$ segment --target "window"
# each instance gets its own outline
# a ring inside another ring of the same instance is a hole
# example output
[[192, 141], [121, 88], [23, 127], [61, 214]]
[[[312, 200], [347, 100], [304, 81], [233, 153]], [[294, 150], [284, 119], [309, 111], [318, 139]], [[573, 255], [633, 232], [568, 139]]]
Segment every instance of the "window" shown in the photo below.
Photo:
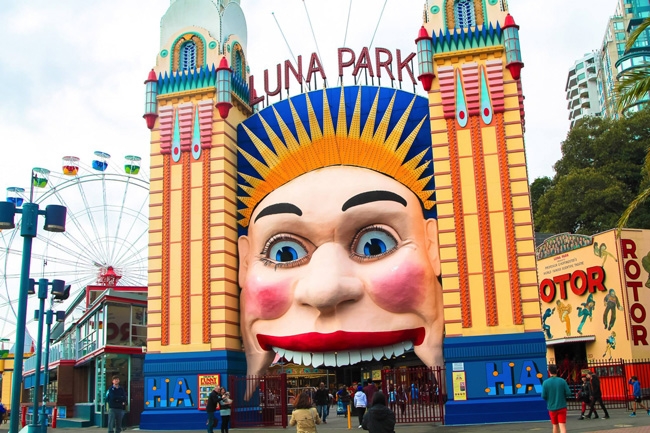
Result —
[[461, 28], [467, 28], [476, 26], [476, 20], [473, 0], [456, 0], [454, 15], [455, 14], [456, 27]]
[[108, 305], [107, 345], [122, 346], [146, 346], [147, 312], [146, 307], [135, 305], [112, 303]]
[[196, 45], [193, 41], [189, 41], [184, 44], [181, 48], [180, 53], [180, 70], [189, 71], [196, 69], [196, 55], [197, 49]]
[[617, 43], [617, 49], [619, 56], [623, 54], [624, 54], [625, 50], [625, 43]]
[[616, 40], [625, 40], [625, 33], [623, 32], [616, 32]]
[[584, 63], [582, 62], [578, 63], [576, 66], [576, 70], [579, 70], [583, 68], [584, 67]]
[[584, 80], [586, 76], [585, 73], [580, 73], [582, 74], [579, 74], [577, 78], [578, 80], [579, 81]]
[[617, 30], [624, 30], [624, 26], [623, 22], [615, 22], [614, 25], [614, 29]]

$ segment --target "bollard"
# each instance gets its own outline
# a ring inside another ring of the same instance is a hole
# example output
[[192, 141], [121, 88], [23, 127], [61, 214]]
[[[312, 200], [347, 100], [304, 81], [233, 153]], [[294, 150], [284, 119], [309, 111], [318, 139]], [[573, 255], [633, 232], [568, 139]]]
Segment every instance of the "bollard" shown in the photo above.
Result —
[[26, 424], [27, 406], [22, 406], [20, 410], [21, 410], [21, 427], [25, 428]]
[[350, 410], [351, 403], [347, 405], [347, 419], [348, 429], [351, 429], [351, 408]]
[[52, 416], [52, 421], [51, 426], [53, 429], [56, 428], [58, 412], [58, 408], [56, 405], [53, 409]]

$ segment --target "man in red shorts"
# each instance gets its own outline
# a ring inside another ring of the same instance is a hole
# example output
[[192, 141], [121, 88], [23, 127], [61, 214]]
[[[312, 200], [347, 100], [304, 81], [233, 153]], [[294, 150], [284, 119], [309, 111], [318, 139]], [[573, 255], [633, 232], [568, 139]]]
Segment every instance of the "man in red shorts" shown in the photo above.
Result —
[[557, 367], [554, 365], [549, 365], [549, 371], [550, 377], [544, 381], [542, 389], [542, 397], [547, 403], [547, 407], [553, 428], [553, 433], [566, 433], [566, 427], [567, 405], [566, 399], [572, 396], [571, 392], [565, 380], [557, 376]]

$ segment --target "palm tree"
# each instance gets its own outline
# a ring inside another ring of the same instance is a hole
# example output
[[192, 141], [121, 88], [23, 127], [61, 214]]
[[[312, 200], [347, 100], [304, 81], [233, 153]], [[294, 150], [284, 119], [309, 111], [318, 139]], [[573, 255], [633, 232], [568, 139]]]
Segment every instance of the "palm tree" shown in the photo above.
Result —
[[[622, 110], [635, 101], [642, 98], [650, 92], [650, 64], [641, 67], [632, 69], [625, 72], [620, 79], [616, 89], [618, 109]], [[640, 191], [636, 198], [630, 203], [622, 215], [617, 224], [618, 234], [620, 236], [622, 228], [626, 225], [630, 216], [634, 210], [650, 196], [650, 186]], [[650, 17], [644, 20], [631, 34], [626, 44], [626, 53], [630, 50], [642, 33], [650, 27]], [[650, 173], [650, 148], [645, 158], [644, 169], [646, 173]]]

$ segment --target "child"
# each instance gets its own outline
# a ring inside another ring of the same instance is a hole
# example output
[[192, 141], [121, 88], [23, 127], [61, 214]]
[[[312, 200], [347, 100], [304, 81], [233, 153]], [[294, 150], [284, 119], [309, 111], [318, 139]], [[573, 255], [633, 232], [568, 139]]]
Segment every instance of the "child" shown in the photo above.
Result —
[[629, 382], [633, 387], [633, 397], [634, 395], [633, 411], [630, 415], [631, 418], [636, 416], [637, 405], [646, 410], [647, 414], [650, 415], [650, 410], [643, 404], [642, 399], [640, 382], [638, 380], [637, 376], [632, 376]]

